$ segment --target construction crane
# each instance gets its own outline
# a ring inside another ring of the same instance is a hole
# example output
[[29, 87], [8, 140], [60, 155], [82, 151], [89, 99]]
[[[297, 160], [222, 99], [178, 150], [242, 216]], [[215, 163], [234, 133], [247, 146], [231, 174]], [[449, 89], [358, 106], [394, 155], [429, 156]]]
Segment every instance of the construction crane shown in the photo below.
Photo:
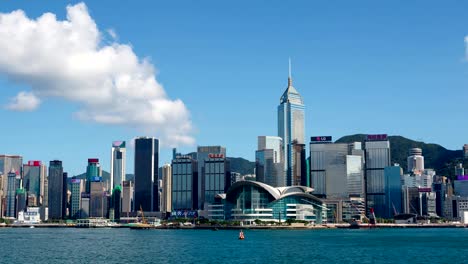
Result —
[[141, 223], [146, 224], [147, 224], [147, 222], [144, 216], [144, 213], [142, 209], [142, 207], [140, 204], [140, 210], [141, 216], [142, 220], [141, 218]]

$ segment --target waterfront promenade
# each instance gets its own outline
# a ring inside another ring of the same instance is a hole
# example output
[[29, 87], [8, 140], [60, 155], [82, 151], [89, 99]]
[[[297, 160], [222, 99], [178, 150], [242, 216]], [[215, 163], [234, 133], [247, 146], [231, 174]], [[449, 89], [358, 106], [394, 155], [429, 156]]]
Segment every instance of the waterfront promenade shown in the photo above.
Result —
[[[296, 224], [277, 226], [256, 225], [242, 226], [222, 226], [200, 225], [193, 225], [189, 226], [179, 225], [165, 225], [155, 226], [149, 229], [193, 229], [208, 230], [206, 229], [216, 230], [220, 229], [227, 230], [250, 229], [263, 230], [298, 230], [305, 229], [303, 230], [324, 229], [345, 229], [350, 228], [350, 225], [346, 223], [341, 223], [339, 224], [328, 224], [312, 225]], [[360, 224], [359, 228], [414, 228], [467, 228], [468, 225], [457, 223], [441, 223], [419, 224], [404, 224], [380, 223], [375, 225], [364, 224]], [[16, 224], [0, 225], [0, 228], [78, 228], [75, 224], [55, 223], [42, 223], [40, 224]], [[131, 225], [125, 224], [115, 224], [107, 226], [91, 227], [92, 228], [131, 228]]]

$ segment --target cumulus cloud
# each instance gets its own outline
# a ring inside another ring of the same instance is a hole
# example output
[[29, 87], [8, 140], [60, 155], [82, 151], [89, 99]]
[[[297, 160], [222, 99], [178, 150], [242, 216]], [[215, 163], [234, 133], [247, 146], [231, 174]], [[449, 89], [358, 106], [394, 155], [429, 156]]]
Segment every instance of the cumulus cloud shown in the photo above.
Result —
[[25, 91], [18, 93], [18, 95], [11, 99], [11, 101], [6, 107], [7, 109], [17, 111], [32, 111], [38, 108], [40, 103], [40, 99], [30, 92], [23, 92]]
[[189, 111], [180, 99], [173, 100], [168, 97], [161, 84], [156, 80], [154, 66], [146, 59], [139, 59], [129, 45], [116, 42], [117, 35], [113, 29], [107, 32], [113, 39], [111, 44], [104, 44], [102, 33], [89, 13], [84, 2], [71, 6], [67, 6], [67, 18], [59, 21], [53, 13], [46, 13], [35, 19], [28, 18], [21, 9], [10, 13], [0, 13], [0, 73], [30, 86], [32, 92], [20, 92], [6, 108], [13, 110], [34, 110], [40, 105], [41, 98], [54, 97], [64, 99], [79, 104], [82, 108], [74, 115], [83, 120], [113, 125], [130, 126], [146, 134], [160, 137], [163, 144], [172, 146], [184, 144], [193, 144], [192, 129]]

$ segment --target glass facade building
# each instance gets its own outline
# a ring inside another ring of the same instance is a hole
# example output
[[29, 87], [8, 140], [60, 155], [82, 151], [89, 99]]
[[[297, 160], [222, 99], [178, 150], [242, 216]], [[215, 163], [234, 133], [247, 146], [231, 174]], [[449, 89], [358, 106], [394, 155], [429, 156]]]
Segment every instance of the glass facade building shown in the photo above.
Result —
[[[221, 146], [198, 146], [197, 149], [196, 157], [195, 157], [194, 153], [188, 155], [193, 159], [195, 159], [198, 161], [198, 165], [197, 171], [199, 174], [201, 176], [203, 173], [205, 165], [205, 160], [209, 159], [210, 154], [211, 155], [221, 155], [222, 157], [226, 157], [226, 148], [225, 148]], [[198, 177], [198, 182], [197, 184], [198, 188], [197, 193], [198, 191], [198, 196], [197, 200], [198, 202], [197, 209], [202, 209], [204, 201], [203, 200], [203, 177], [202, 177]]]
[[[366, 199], [366, 207], [368, 211], [372, 208], [374, 208], [375, 216], [380, 217], [385, 214], [385, 179], [384, 168], [390, 166], [391, 161], [390, 148], [390, 142], [386, 139], [380, 140], [368, 139], [365, 143], [365, 177]], [[368, 136], [368, 138], [373, 138], [372, 136]]]
[[320, 143], [312, 142], [310, 145], [310, 177], [311, 187], [314, 188], [314, 195], [321, 197], [331, 198], [335, 199], [339, 198], [358, 197], [362, 197], [364, 192], [363, 183], [363, 172], [362, 167], [363, 161], [363, 157], [359, 155], [348, 155], [351, 154], [358, 154], [350, 150], [350, 146], [345, 143]]
[[30, 207], [37, 207], [43, 205], [45, 196], [46, 180], [46, 166], [39, 161], [29, 161], [28, 163], [23, 165], [23, 185], [27, 192], [28, 201], [27, 205]]
[[73, 178], [72, 180], [71, 178], [71, 191], [70, 212], [70, 218], [75, 219], [76, 219], [80, 218], [81, 202], [81, 194], [85, 192], [85, 181], [86, 180]]
[[159, 211], [158, 182], [159, 154], [159, 140], [151, 137], [142, 137], [135, 139], [135, 158], [134, 160], [135, 164], [134, 168], [135, 172], [135, 198], [134, 202], [135, 210], [139, 210], [141, 206], [143, 211]]
[[102, 172], [101, 167], [99, 163], [99, 159], [95, 158], [89, 158], [86, 173], [86, 192], [90, 194], [91, 187], [90, 189], [91, 182], [96, 181], [101, 181], [102, 179]]
[[276, 187], [285, 186], [286, 184], [284, 165], [283, 143], [281, 137], [263, 136], [258, 136], [258, 149], [256, 152], [256, 180], [267, 184]]
[[8, 180], [7, 185], [6, 206], [6, 211], [5, 216], [7, 217], [11, 217], [15, 218], [16, 216], [16, 189], [19, 188], [17, 178], [19, 178], [19, 175], [13, 170], [7, 174], [7, 178]]
[[21, 172], [23, 161], [23, 157], [16, 155], [0, 155], [0, 211], [0, 217], [4, 216], [6, 208], [5, 206], [8, 184], [8, 179], [7, 174], [13, 169], [21, 174]]
[[402, 188], [401, 179], [403, 172], [402, 168], [399, 166], [392, 166], [384, 168], [385, 182], [385, 201], [383, 205], [380, 206], [384, 207], [380, 210], [384, 213], [379, 217], [388, 218], [393, 218], [395, 213], [402, 213]]
[[278, 136], [282, 138], [283, 142], [284, 164], [284, 168], [286, 181], [286, 185], [288, 186], [292, 185], [293, 181], [292, 177], [293, 173], [294, 156], [293, 153], [293, 142], [295, 141], [300, 144], [305, 144], [305, 106], [301, 96], [298, 92], [292, 85], [292, 79], [289, 75], [288, 82], [288, 86], [280, 99], [280, 104], [277, 109], [278, 117]]
[[109, 188], [112, 188], [112, 190], [118, 186], [122, 186], [122, 182], [126, 180], [125, 178], [126, 172], [126, 145], [125, 141], [114, 141], [112, 145], [111, 154], [111, 167], [110, 173], [111, 171], [110, 179], [111, 183]]
[[225, 195], [218, 197], [223, 197], [222, 201], [226, 219], [236, 220], [251, 224], [257, 219], [263, 221], [283, 222], [288, 219], [303, 220], [318, 223], [322, 223], [322, 216], [325, 208], [323, 202], [309, 192], [313, 190], [304, 186], [283, 187], [276, 188], [260, 182], [254, 181], [241, 181], [233, 184]]
[[[231, 179], [230, 162], [225, 158], [209, 158], [205, 160], [204, 172], [202, 176], [203, 178], [203, 193], [202, 198], [205, 204], [213, 204], [215, 200], [215, 197], [217, 194], [226, 193], [228, 189], [231, 185]], [[206, 206], [202, 207], [206, 209]]]
[[56, 160], [49, 162], [48, 188], [48, 206], [49, 210], [48, 215], [50, 219], [64, 219], [66, 215], [66, 195], [67, 187], [66, 189], [67, 180], [66, 178], [67, 174], [63, 172], [62, 161]]
[[198, 209], [198, 189], [198, 162], [189, 156], [180, 156], [172, 161], [172, 211], [179, 210], [194, 210]]

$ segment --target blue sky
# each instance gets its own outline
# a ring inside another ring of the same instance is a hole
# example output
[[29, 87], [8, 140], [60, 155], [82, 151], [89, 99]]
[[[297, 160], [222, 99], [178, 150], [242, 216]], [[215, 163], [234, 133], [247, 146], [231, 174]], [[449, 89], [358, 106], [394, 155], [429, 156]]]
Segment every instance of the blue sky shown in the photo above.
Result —
[[[258, 135], [277, 135], [276, 110], [279, 99], [287, 84], [288, 56], [292, 59], [293, 84], [302, 95], [306, 106], [306, 136], [331, 135], [335, 138], [354, 133], [386, 133], [439, 144], [451, 149], [460, 149], [467, 140], [468, 63], [466, 63], [464, 38], [468, 33], [468, 5], [459, 1], [400, 1], [294, 1], [237, 1], [228, 3], [221, 1], [86, 1], [90, 15], [101, 32], [111, 29], [117, 33], [117, 42], [130, 45], [139, 58], [148, 58], [155, 68], [157, 81], [162, 84], [169, 98], [182, 100], [189, 112], [193, 128], [190, 133], [195, 140], [195, 145], [182, 147], [183, 152], [193, 151], [197, 145], [224, 145], [229, 156], [238, 156], [253, 160]], [[150, 135], [131, 126], [110, 125], [79, 120], [73, 114], [81, 108], [79, 103], [48, 96], [36, 111], [18, 112], [0, 108], [0, 117], [4, 126], [0, 152], [23, 155], [25, 160], [44, 160], [61, 159], [71, 175], [85, 171], [86, 159], [90, 157], [100, 157], [104, 169], [109, 170], [110, 147], [113, 140], [128, 140], [139, 135]], [[6, 1], [0, 7], [0, 13], [8, 13], [17, 9], [23, 9], [29, 18], [36, 18], [46, 12], [53, 12], [59, 21], [66, 19], [66, 6], [79, 1]], [[29, 84], [1, 72], [0, 77], [0, 103], [5, 106], [18, 92], [30, 89]], [[170, 149], [162, 148], [160, 163], [170, 162]], [[133, 173], [133, 150], [128, 151], [128, 173]]]

